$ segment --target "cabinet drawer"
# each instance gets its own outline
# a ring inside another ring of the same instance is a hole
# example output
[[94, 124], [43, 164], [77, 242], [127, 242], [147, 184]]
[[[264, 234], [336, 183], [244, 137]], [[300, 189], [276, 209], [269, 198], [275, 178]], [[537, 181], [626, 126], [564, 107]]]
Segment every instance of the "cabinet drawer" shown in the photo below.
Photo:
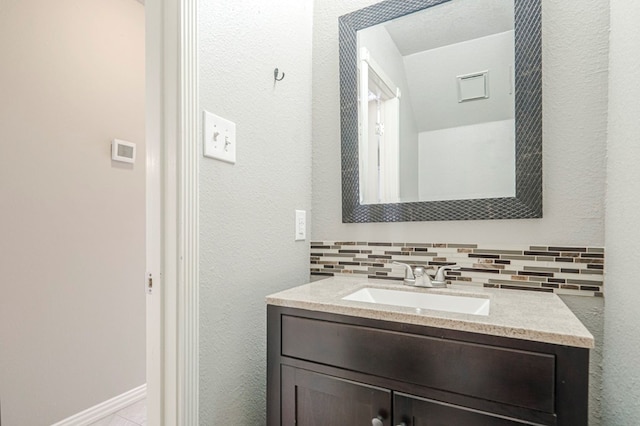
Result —
[[554, 413], [555, 365], [555, 355], [532, 352], [373, 328], [292, 316], [282, 315], [282, 338], [281, 355], [341, 368], [464, 395], [550, 413]]
[[416, 426], [437, 425], [476, 426], [517, 426], [532, 425], [533, 423], [520, 421], [517, 419], [494, 415], [491, 413], [468, 409], [467, 408], [399, 393], [394, 393], [394, 425], [401, 424]]

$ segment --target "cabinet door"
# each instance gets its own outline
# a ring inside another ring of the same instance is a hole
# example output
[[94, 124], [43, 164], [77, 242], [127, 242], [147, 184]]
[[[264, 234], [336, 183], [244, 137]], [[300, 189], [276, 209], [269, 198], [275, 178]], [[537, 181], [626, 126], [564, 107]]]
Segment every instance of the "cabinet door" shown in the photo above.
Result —
[[[390, 426], [391, 391], [318, 373], [282, 365], [281, 376], [282, 396], [281, 403], [282, 415], [281, 426], [360, 426], [369, 426], [373, 424], [381, 426]], [[379, 422], [373, 420], [379, 418]]]
[[526, 423], [513, 419], [495, 416], [489, 413], [474, 410], [458, 406], [399, 393], [394, 393], [394, 421], [393, 425], [404, 426], [521, 426], [525, 424], [532, 425], [532, 423]]

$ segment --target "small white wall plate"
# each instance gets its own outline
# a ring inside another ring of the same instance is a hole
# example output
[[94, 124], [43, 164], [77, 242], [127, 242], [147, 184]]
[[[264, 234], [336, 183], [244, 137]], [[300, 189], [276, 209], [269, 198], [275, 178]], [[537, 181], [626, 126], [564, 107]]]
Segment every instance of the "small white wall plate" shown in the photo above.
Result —
[[295, 241], [302, 241], [306, 239], [306, 210], [295, 210], [295, 218], [296, 222], [295, 227]]
[[232, 122], [207, 111], [203, 111], [203, 153], [205, 157], [216, 159], [233, 164], [236, 162], [236, 125]]
[[128, 163], [134, 163], [136, 155], [136, 144], [131, 142], [126, 141], [117, 139], [113, 139], [111, 144], [112, 156], [112, 160], [117, 161]]

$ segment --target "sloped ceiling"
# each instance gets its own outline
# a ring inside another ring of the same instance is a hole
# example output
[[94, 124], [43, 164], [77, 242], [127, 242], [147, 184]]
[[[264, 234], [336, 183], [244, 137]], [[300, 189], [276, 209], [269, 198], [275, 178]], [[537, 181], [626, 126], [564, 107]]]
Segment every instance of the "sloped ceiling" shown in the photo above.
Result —
[[497, 0], [453, 0], [388, 22], [383, 24], [396, 44], [401, 54], [405, 56], [415, 53], [511, 30], [514, 28], [514, 16], [513, 1]]

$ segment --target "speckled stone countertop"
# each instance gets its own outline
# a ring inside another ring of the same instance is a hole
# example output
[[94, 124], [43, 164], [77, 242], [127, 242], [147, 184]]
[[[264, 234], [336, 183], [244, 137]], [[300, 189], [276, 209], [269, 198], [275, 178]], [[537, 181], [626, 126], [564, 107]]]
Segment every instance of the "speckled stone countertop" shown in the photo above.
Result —
[[[420, 289], [382, 280], [355, 278], [334, 277], [303, 285], [267, 296], [266, 303], [273, 305], [361, 317], [472, 332], [577, 347], [594, 348], [594, 340], [591, 334], [557, 295], [552, 293], [539, 293], [514, 290], [467, 287], [452, 287], [440, 289]], [[490, 299], [490, 311], [488, 316], [422, 309], [418, 314], [414, 308], [342, 300], [342, 298], [364, 287], [370, 287], [445, 294], [456, 294]]]

